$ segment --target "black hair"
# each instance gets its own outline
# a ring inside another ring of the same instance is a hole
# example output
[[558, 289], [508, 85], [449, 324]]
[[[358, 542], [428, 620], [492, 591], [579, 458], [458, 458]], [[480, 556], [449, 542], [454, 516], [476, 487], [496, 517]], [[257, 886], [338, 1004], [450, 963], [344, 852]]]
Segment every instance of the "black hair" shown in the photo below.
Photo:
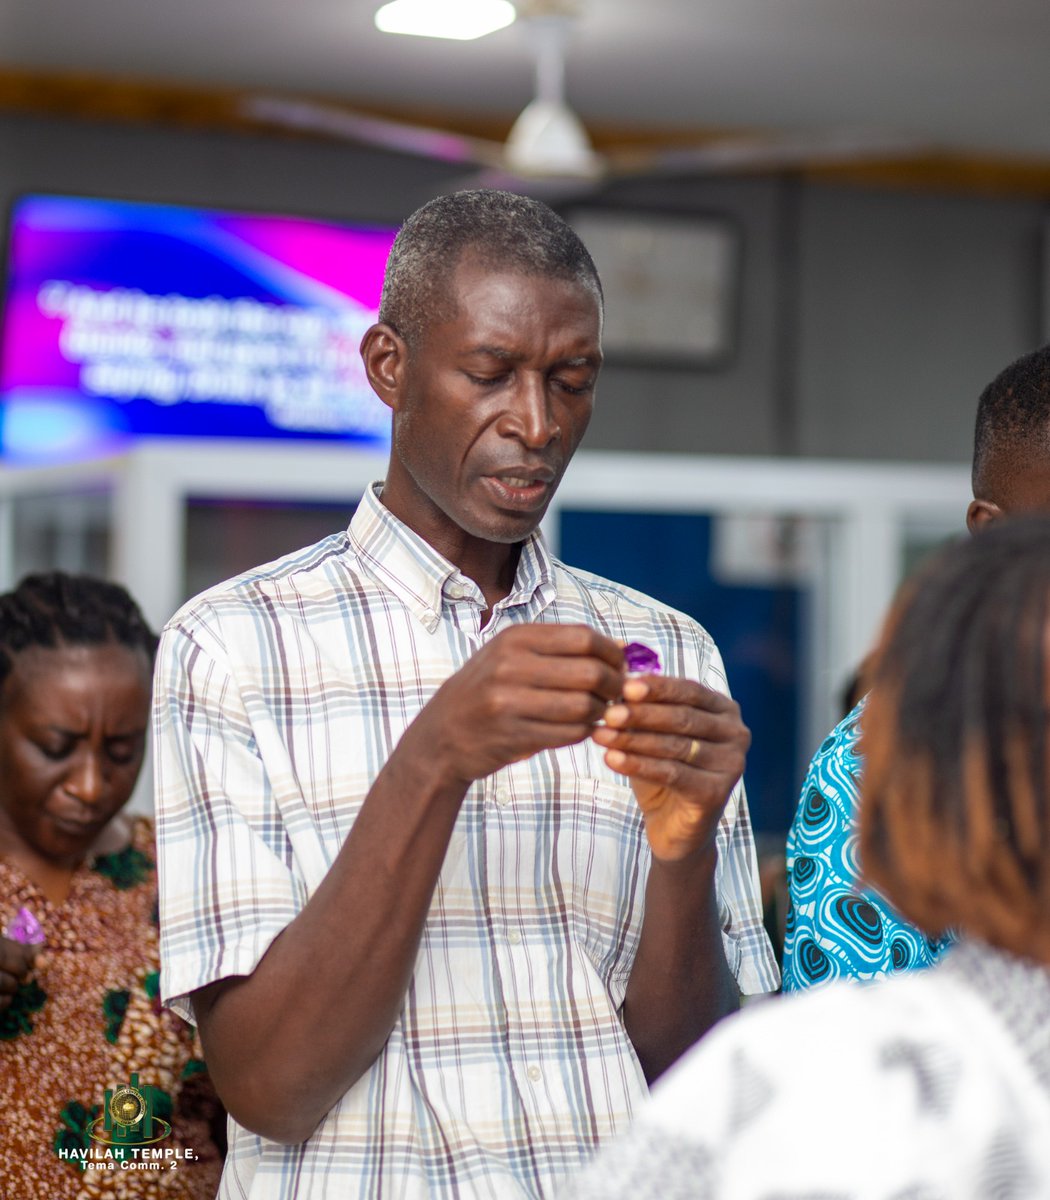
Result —
[[414, 212], [400, 229], [388, 258], [378, 318], [395, 329], [412, 348], [430, 323], [454, 317], [450, 281], [463, 256], [469, 253], [486, 266], [578, 282], [593, 294], [601, 312], [603, 301], [600, 281], [592, 258], [576, 232], [546, 204], [532, 198], [493, 189], [477, 189], [438, 196]]
[[972, 477], [974, 497], [998, 502], [998, 491], [1005, 472], [1012, 472], [1018, 464], [1035, 453], [1050, 458], [1050, 344], [1017, 359], [1002, 370], [984, 390], [979, 399], [975, 426]]
[[90, 646], [114, 643], [144, 653], [150, 664], [154, 659], [158, 641], [131, 595], [120, 585], [93, 577], [55, 571], [25, 576], [14, 590], [0, 595], [0, 686], [7, 679], [17, 655], [31, 647]]
[[1050, 516], [1011, 517], [944, 551], [906, 587], [888, 619], [873, 671], [872, 688], [861, 723], [866, 764], [861, 803], [861, 851], [864, 874], [906, 915], [931, 935], [953, 926], [1018, 953], [1031, 953], [1035, 944], [1050, 954], [1050, 778], [1048, 772], [1050, 617]]

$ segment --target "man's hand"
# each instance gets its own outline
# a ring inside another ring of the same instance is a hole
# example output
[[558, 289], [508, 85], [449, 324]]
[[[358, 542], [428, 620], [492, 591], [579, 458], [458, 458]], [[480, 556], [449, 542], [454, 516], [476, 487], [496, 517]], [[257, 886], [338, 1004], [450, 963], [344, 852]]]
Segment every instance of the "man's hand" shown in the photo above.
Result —
[[428, 757], [447, 780], [464, 786], [542, 750], [574, 744], [584, 740], [606, 713], [608, 703], [619, 698], [624, 685], [622, 648], [617, 642], [585, 626], [530, 624], [515, 626], [498, 634], [441, 687], [404, 736], [397, 752], [412, 750]]
[[605, 724], [595, 729], [591, 737], [606, 750], [605, 761], [610, 768], [629, 777], [640, 805], [654, 858], [667, 862], [677, 861], [710, 847], [725, 803], [742, 773], [751, 736], [734, 701], [693, 681], [663, 676], [646, 676], [627, 680], [623, 685], [623, 702], [609, 707], [605, 714]]
[[39, 946], [22, 944], [6, 937], [0, 936], [0, 1011], [7, 1009], [10, 1005], [19, 985], [24, 982], [32, 968]]

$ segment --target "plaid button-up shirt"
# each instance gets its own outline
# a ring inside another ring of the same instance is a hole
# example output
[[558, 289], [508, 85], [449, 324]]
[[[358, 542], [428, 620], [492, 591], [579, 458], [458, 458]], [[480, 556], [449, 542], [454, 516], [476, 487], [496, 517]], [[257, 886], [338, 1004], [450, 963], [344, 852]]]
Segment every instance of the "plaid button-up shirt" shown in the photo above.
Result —
[[[381, 506], [375, 486], [367, 491], [347, 531], [204, 593], [171, 620], [163, 636], [156, 679], [155, 724], [164, 996], [187, 1015], [189, 993], [220, 978], [251, 973], [272, 941], [308, 902], [340, 848], [376, 776], [407, 726], [447, 678], [499, 631], [519, 622], [581, 623], [658, 648], [665, 670], [725, 690], [723, 669], [711, 639], [693, 621], [638, 593], [560, 564], [535, 534], [523, 547], [514, 588], [480, 629], [485, 602], [477, 586]], [[302, 1146], [273, 1144], [234, 1125], [221, 1196], [271, 1200], [312, 1197], [535, 1197], [547, 1195], [628, 1119], [647, 1086], [619, 1015], [637, 946], [649, 857], [639, 810], [627, 781], [604, 766], [601, 748], [587, 740], [504, 768], [468, 789], [437, 884], [402, 1011], [381, 1055]], [[726, 958], [745, 994], [776, 987], [776, 969], [761, 921], [754, 850], [742, 786], [731, 796], [718, 831], [718, 890]]]

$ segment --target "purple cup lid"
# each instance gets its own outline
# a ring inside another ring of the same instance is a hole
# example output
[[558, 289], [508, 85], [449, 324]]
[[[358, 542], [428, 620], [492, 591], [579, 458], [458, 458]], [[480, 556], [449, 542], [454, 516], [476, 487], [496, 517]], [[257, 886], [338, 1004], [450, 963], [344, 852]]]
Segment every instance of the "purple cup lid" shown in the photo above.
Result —
[[35, 916], [27, 908], [22, 907], [5, 931], [5, 936], [16, 942], [29, 945], [40, 945], [46, 941], [42, 926]]
[[641, 642], [631, 642], [624, 647], [624, 657], [626, 669], [630, 674], [658, 674], [661, 670], [661, 665], [658, 653]]

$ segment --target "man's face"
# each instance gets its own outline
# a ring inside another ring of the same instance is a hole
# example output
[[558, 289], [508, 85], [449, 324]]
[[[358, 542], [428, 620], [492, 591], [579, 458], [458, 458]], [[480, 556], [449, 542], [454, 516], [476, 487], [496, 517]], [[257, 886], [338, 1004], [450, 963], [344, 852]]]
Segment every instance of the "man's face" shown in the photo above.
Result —
[[1001, 507], [1004, 513], [1014, 514], [1050, 511], [1050, 461], [1041, 456], [1037, 457], [1033, 456], [1033, 461], [1019, 465], [1005, 485]]
[[467, 535], [495, 543], [515, 543], [529, 535], [538, 525], [589, 423], [601, 360], [599, 308], [594, 294], [577, 282], [496, 269], [465, 256], [451, 280], [454, 317], [427, 327], [415, 347], [401, 351], [394, 389], [385, 398], [394, 410], [392, 460], [382, 499], [393, 512], [439, 549]]
[[1002, 467], [996, 478], [997, 503], [981, 499], [972, 500], [967, 513], [967, 525], [973, 533], [984, 525], [1003, 516], [1042, 512], [1050, 514], [1050, 459], [1040, 453], [1032, 455], [1030, 459], [1018, 461]]

